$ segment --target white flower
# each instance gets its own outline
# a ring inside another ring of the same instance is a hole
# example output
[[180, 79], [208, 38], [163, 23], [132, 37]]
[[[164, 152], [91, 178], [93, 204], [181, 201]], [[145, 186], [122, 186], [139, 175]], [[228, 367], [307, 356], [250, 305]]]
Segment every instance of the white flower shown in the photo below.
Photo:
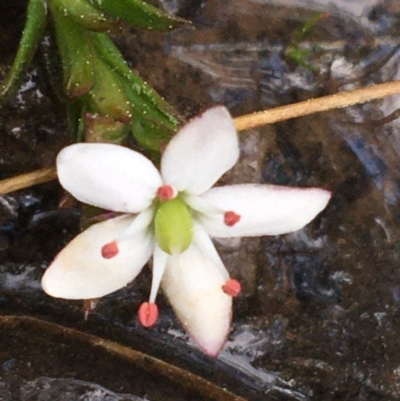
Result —
[[158, 313], [155, 301], [160, 283], [179, 319], [189, 334], [203, 351], [210, 355], [217, 355], [225, 341], [230, 329], [232, 298], [240, 292], [240, 283], [231, 279], [209, 237], [226, 237], [276, 235], [296, 231], [311, 221], [326, 205], [330, 197], [330, 192], [316, 188], [305, 189], [253, 184], [236, 185], [211, 188], [223, 174], [235, 164], [239, 156], [238, 138], [232, 118], [224, 107], [218, 106], [208, 110], [183, 127], [167, 146], [162, 157], [160, 174], [149, 160], [142, 155], [125, 147], [109, 144], [76, 144], [62, 149], [57, 159], [58, 176], [62, 186], [80, 201], [105, 209], [126, 214], [94, 225], [73, 239], [57, 256], [43, 277], [42, 286], [46, 293], [54, 297], [70, 299], [90, 299], [102, 297], [125, 286], [135, 278], [149, 259], [153, 255], [152, 285], [149, 300], [139, 309], [139, 320], [146, 327], [153, 325], [157, 319]]

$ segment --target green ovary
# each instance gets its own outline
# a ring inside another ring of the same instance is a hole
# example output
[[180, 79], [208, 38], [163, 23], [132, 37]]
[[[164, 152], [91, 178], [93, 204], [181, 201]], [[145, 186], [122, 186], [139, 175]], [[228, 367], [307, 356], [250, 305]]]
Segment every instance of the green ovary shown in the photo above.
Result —
[[155, 234], [158, 244], [163, 251], [169, 254], [178, 254], [184, 252], [191, 244], [193, 236], [193, 225], [192, 218], [186, 205], [179, 197], [159, 204], [155, 216], [154, 225], [155, 223]]

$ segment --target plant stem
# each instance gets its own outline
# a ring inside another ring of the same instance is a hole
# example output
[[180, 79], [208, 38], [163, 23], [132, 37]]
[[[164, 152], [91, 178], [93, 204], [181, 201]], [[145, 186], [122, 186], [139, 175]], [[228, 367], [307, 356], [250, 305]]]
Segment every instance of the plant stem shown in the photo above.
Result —
[[[248, 129], [277, 122], [321, 112], [363, 103], [393, 95], [400, 94], [400, 81], [393, 81], [347, 92], [341, 92], [331, 95], [304, 101], [238, 117], [234, 119], [236, 128], [239, 132]], [[0, 195], [49, 181], [55, 179], [57, 175], [55, 168], [46, 168], [0, 181]]]

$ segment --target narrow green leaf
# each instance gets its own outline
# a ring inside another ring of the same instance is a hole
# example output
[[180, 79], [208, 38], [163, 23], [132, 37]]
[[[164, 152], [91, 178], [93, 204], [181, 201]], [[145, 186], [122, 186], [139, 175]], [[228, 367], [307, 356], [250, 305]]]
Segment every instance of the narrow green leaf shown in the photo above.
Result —
[[163, 11], [140, 0], [90, 0], [91, 3], [106, 13], [127, 23], [144, 29], [162, 31], [168, 31], [189, 22], [188, 21]]
[[141, 147], [151, 154], [151, 158], [156, 162], [160, 161], [161, 152], [165, 147], [176, 132], [176, 131], [156, 121], [150, 119], [142, 114], [135, 113], [135, 116], [132, 121], [131, 126], [132, 135]]
[[52, 0], [53, 6], [59, 10], [60, 14], [70, 19], [82, 28], [88, 30], [101, 32], [105, 32], [116, 27], [116, 21], [113, 19], [107, 18], [103, 12], [94, 7], [86, 0]]
[[69, 97], [73, 98], [82, 96], [90, 90], [94, 83], [93, 59], [91, 45], [88, 39], [87, 33], [83, 29], [61, 14], [59, 9], [52, 7], [52, 11], [58, 46], [62, 62], [64, 73], [64, 83]]
[[67, 130], [70, 137], [72, 141], [77, 142], [84, 140], [84, 128], [82, 116], [83, 102], [77, 99], [73, 101], [66, 101], [67, 113]]
[[92, 87], [85, 96], [85, 100], [87, 103], [87, 111], [91, 113], [95, 113], [126, 123], [130, 123], [132, 116], [132, 105], [125, 92], [124, 84], [119, 76], [111, 69], [109, 65], [105, 63], [101, 57], [94, 50], [93, 54], [94, 82]]
[[11, 98], [17, 89], [18, 83], [21, 77], [21, 75], [31, 62], [41, 38], [47, 21], [47, 8], [45, 0], [30, 0], [27, 9], [27, 18], [18, 50], [13, 64], [11, 69], [3, 83], [0, 86], [0, 103], [3, 103]]
[[176, 110], [167, 102], [153, 89], [130, 69], [125, 60], [115, 45], [106, 34], [91, 34], [93, 44], [102, 59], [125, 81], [129, 90], [127, 94], [131, 102], [135, 105], [139, 103], [138, 107], [142, 107], [145, 112], [152, 118], [163, 122], [168, 127], [175, 130], [179, 127], [179, 116]]

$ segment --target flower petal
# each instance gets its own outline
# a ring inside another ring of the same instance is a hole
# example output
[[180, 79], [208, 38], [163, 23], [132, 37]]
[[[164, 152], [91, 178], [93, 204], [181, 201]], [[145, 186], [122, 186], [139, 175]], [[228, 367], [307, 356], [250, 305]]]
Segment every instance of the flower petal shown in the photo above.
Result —
[[239, 149], [237, 133], [231, 116], [226, 108], [222, 106], [216, 106], [206, 111], [191, 121], [178, 132], [165, 149], [161, 162], [161, 172], [165, 183], [173, 186], [179, 191], [185, 191], [195, 194], [201, 194], [207, 190], [227, 171], [235, 164], [239, 156]]
[[232, 298], [223, 292], [222, 287], [225, 283], [226, 279], [208, 256], [195, 246], [193, 245], [182, 254], [169, 257], [162, 281], [162, 287], [170, 302], [178, 318], [191, 337], [206, 354], [216, 357], [225, 342], [230, 328]]
[[[88, 299], [102, 297], [123, 287], [133, 280], [141, 270], [150, 257], [153, 248], [151, 236], [145, 230], [133, 236], [126, 236], [126, 231], [130, 226], [134, 218], [130, 216], [121, 216], [104, 222], [93, 225], [73, 239], [56, 257], [45, 273], [42, 279], [42, 287], [46, 293], [56, 298], [73, 299]], [[108, 253], [103, 250], [108, 247]]]
[[299, 230], [311, 221], [326, 207], [331, 195], [329, 191], [317, 188], [295, 188], [270, 185], [245, 184], [213, 188], [201, 197], [215, 208], [220, 208], [221, 213], [199, 213], [197, 219], [203, 226], [209, 235], [213, 237], [232, 237], [270, 235], [276, 235], [288, 233]]
[[204, 254], [208, 257], [219, 270], [221, 274], [226, 282], [229, 278], [229, 274], [225, 267], [225, 266], [218, 253], [211, 239], [207, 233], [201, 225], [194, 221], [193, 234], [193, 244]]
[[59, 180], [62, 186], [76, 198], [82, 202], [96, 206], [104, 209], [128, 213], [137, 213], [149, 206], [153, 201], [158, 187], [162, 185], [161, 177], [152, 163], [142, 155], [129, 149], [118, 145], [96, 143], [98, 144], [77, 144], [66, 147], [59, 154], [57, 158], [57, 169]]

